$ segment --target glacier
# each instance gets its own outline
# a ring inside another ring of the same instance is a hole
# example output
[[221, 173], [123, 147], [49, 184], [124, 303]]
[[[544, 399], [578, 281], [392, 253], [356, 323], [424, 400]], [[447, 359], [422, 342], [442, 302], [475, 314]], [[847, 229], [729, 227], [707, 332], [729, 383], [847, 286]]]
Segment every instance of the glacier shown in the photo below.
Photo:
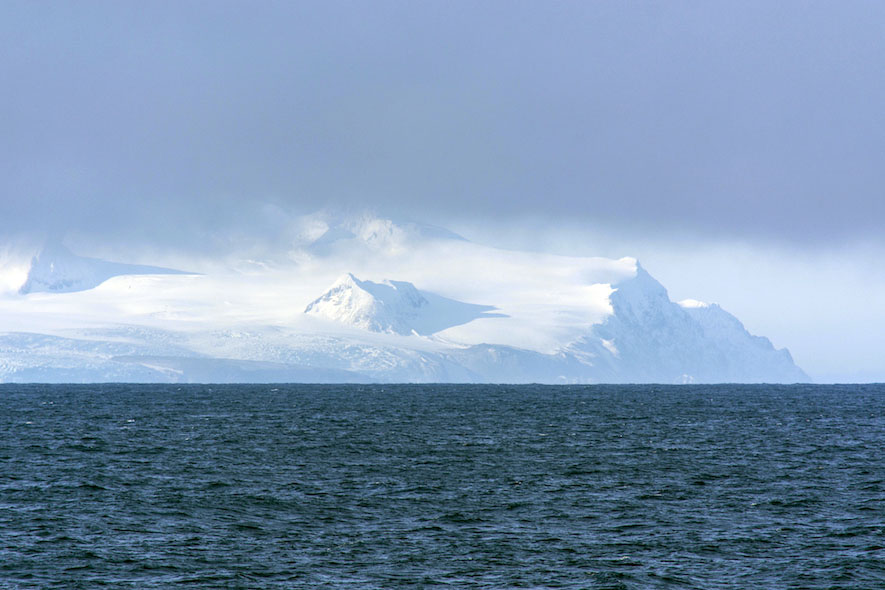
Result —
[[768, 339], [750, 334], [738, 319], [717, 305], [691, 300], [672, 302], [666, 289], [634, 258], [609, 259], [500, 249], [474, 242], [437, 226], [391, 220], [370, 213], [338, 214], [322, 211], [292, 220], [286, 237], [289, 246], [284, 255], [222, 263], [193, 260], [194, 272], [184, 273], [169, 266], [129, 264], [76, 255], [59, 243], [47, 244], [37, 255], [0, 268], [0, 285], [19, 285], [0, 293], [0, 382], [391, 382], [618, 383], [800, 382], [809, 380], [786, 349], [777, 349]]
[[113, 277], [124, 275], [159, 274], [188, 274], [183, 271], [153, 266], [118, 263], [95, 258], [77, 256], [59, 241], [51, 240], [32, 259], [26, 280], [19, 290], [23, 294], [39, 292], [66, 293], [91, 289]]

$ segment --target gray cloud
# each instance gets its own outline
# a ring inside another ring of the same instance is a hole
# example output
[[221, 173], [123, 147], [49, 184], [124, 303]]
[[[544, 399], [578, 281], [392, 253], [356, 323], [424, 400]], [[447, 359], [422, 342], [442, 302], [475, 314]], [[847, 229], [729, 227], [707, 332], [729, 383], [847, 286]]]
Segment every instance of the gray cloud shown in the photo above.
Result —
[[0, 113], [0, 215], [5, 229], [64, 229], [185, 243], [222, 232], [266, 227], [266, 202], [296, 211], [330, 204], [365, 205], [419, 218], [541, 216], [633, 228], [815, 243], [839, 242], [858, 234], [875, 236], [885, 222], [885, 74], [880, 63], [885, 51], [885, 4], [869, 3], [525, 3], [507, 1], [479, 3], [336, 2], [296, 3], [119, 3], [4, 3], [0, 10]]

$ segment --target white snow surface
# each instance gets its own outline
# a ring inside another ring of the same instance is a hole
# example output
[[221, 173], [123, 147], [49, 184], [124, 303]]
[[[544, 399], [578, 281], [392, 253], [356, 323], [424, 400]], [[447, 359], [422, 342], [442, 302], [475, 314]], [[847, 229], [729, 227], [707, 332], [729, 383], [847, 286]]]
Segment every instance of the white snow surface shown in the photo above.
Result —
[[306, 307], [305, 313], [343, 323], [355, 327], [377, 332], [384, 332], [409, 335], [415, 331], [411, 324], [429, 304], [412, 284], [407, 282], [386, 280], [381, 283], [361, 281], [349, 272], [340, 278], [322, 295]]
[[678, 302], [680, 306], [686, 309], [691, 309], [706, 308], [710, 306], [708, 303], [693, 299], [685, 299]]
[[411, 283], [403, 281], [385, 280], [379, 283], [359, 280], [350, 272], [341, 277], [322, 295], [307, 306], [304, 313], [370, 331], [406, 335], [429, 335], [457, 325], [464, 324], [481, 317], [507, 317], [500, 314], [488, 314], [494, 307], [465, 303], [430, 293], [421, 292]]
[[153, 266], [127, 264], [111, 262], [99, 259], [77, 256], [59, 242], [50, 241], [32, 259], [25, 281], [19, 289], [20, 293], [46, 292], [65, 293], [92, 289], [114, 276], [127, 275], [160, 274], [185, 274], [180, 271]]
[[[739, 320], [716, 305], [681, 305], [670, 301], [666, 289], [637, 263], [635, 276], [617, 284], [611, 298], [613, 313], [603, 322], [593, 327], [590, 337], [583, 337], [571, 345], [577, 353], [594, 354], [600, 365], [611, 371], [613, 381], [624, 375], [630, 375], [631, 380], [641, 382], [693, 383], [714, 382], [793, 382], [806, 381], [807, 377], [794, 363], [788, 351], [775, 349], [768, 339], [749, 334]], [[605, 349], [609, 341], [618, 351], [610, 358], [600, 353], [598, 338]]]
[[321, 212], [292, 220], [290, 249], [286, 257], [218, 261], [192, 260], [187, 266], [201, 274], [157, 274], [170, 269], [125, 264], [49, 249], [30, 259], [12, 244], [0, 249], [0, 381], [118, 381], [273, 380], [549, 382], [563, 383], [622, 382], [805, 381], [786, 350], [776, 350], [767, 339], [749, 335], [738, 320], [717, 306], [691, 301], [671, 302], [665, 289], [632, 258], [609, 259], [502, 250], [474, 243], [442, 228], [381, 218], [363, 212], [351, 216]]

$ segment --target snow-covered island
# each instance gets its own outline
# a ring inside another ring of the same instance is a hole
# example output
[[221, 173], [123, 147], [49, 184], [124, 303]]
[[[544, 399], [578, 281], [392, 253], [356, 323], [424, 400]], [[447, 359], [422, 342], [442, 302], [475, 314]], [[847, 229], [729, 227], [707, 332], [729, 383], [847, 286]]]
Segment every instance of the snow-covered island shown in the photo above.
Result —
[[338, 215], [324, 211], [297, 219], [290, 229], [287, 253], [263, 260], [243, 259], [223, 265], [208, 262], [191, 274], [167, 266], [127, 263], [80, 255], [56, 242], [33, 251], [9, 246], [0, 270], [0, 382], [501, 382], [582, 383], [799, 382], [809, 380], [785, 349], [776, 349], [768, 339], [748, 333], [739, 320], [717, 305], [691, 300], [671, 302], [666, 289], [633, 258], [610, 259], [565, 256], [497, 249], [472, 242], [441, 228], [413, 223], [400, 223], [368, 214]]

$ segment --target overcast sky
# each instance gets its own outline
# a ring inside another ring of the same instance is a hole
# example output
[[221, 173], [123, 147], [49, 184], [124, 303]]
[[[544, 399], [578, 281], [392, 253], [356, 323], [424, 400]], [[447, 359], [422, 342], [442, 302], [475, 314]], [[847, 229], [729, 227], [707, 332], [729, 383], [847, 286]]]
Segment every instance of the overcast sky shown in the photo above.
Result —
[[879, 2], [393, 2], [213, 2], [4, 2], [0, 8], [0, 189], [4, 226], [104, 230], [137, 227], [163, 239], [167, 230], [258, 223], [258, 206], [269, 201], [301, 211], [332, 203], [365, 205], [418, 218], [547, 216], [552, 219], [586, 220], [634, 230], [650, 227], [708, 235], [824, 244], [879, 234], [885, 214], [885, 3]]

